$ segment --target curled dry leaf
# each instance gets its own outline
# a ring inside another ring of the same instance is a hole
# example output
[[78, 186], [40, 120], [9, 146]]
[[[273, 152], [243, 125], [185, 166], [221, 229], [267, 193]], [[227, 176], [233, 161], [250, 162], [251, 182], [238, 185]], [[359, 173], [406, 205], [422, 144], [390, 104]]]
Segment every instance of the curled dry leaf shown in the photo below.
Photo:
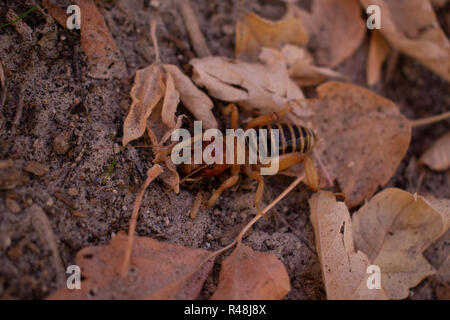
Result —
[[440, 27], [432, 7], [428, 0], [411, 0], [407, 1], [389, 0], [360, 0], [365, 8], [370, 5], [379, 5], [382, 15], [380, 31], [394, 48], [416, 59], [430, 69], [448, 81], [450, 81], [450, 43], [444, 32]]
[[371, 34], [371, 38], [370, 43], [367, 63], [366, 70], [367, 82], [369, 86], [373, 86], [380, 80], [381, 76], [381, 72], [382, 66], [389, 54], [390, 50], [390, 46], [378, 30], [373, 30]]
[[281, 50], [282, 44], [289, 43], [302, 45], [308, 43], [308, 36], [304, 27], [300, 21], [294, 17], [288, 16], [279, 21], [271, 21], [263, 18], [253, 13], [250, 13], [241, 15], [236, 25], [236, 41], [235, 54], [238, 59], [252, 61], [256, 61], [262, 47], [269, 47]]
[[196, 299], [213, 265], [213, 260], [207, 258], [211, 255], [207, 250], [186, 248], [180, 245], [157, 241], [153, 239], [144, 237], [135, 237], [131, 260], [131, 271], [125, 278], [119, 275], [128, 238], [124, 233], [120, 232], [111, 241], [109, 245], [96, 246], [84, 248], [77, 253], [76, 263], [82, 270], [85, 280], [82, 281], [80, 290], [70, 290], [64, 287], [52, 294], [47, 299], [176, 299]]
[[282, 262], [272, 253], [255, 252], [251, 248], [239, 243], [233, 252], [223, 261], [220, 273], [218, 287], [210, 299], [217, 300], [272, 300], [281, 299], [287, 295], [290, 290], [290, 282], [288, 274]]
[[298, 101], [304, 98], [303, 93], [289, 77], [284, 59], [280, 52], [274, 49], [268, 48], [263, 48], [260, 59], [264, 63], [249, 63], [222, 57], [207, 57], [199, 59], [194, 59], [190, 62], [193, 66], [193, 80], [197, 85], [206, 87], [210, 95], [218, 99], [230, 102], [235, 102], [245, 109], [258, 114], [270, 113], [279, 110], [289, 101], [294, 101], [294, 106], [288, 117], [295, 123], [302, 124], [312, 118], [312, 112], [302, 102]]
[[312, 5], [312, 13], [307, 12], [295, 6], [291, 5], [291, 14], [299, 18], [307, 28], [310, 39], [310, 44], [315, 50], [318, 64], [328, 66], [333, 68], [337, 66], [352, 55], [360, 45], [364, 37], [366, 30], [365, 23], [361, 16], [361, 8], [357, 0], [315, 0]]
[[127, 72], [125, 64], [117, 47], [110, 33], [103, 17], [97, 8], [94, 0], [75, 0], [76, 4], [80, 7], [81, 13], [81, 47], [87, 58], [89, 63], [88, 76], [99, 79], [108, 79], [112, 77], [116, 77], [121, 78], [125, 76]]
[[328, 299], [332, 300], [337, 299], [342, 300], [387, 299], [383, 289], [369, 289], [367, 285], [369, 275], [366, 268], [371, 264], [368, 258], [363, 252], [355, 250], [353, 241], [352, 222], [347, 208], [343, 202], [336, 202], [334, 195], [327, 192], [320, 192], [313, 195], [309, 201], [310, 209], [310, 219], [314, 228], [316, 243], [316, 248], [320, 262], [326, 291]]
[[386, 293], [390, 299], [403, 299], [409, 295], [409, 288], [416, 286], [421, 280], [436, 272], [422, 254], [425, 249], [448, 230], [450, 223], [450, 199], [429, 199], [409, 193], [400, 189], [390, 188], [379, 193], [367, 203], [353, 216], [354, 236], [356, 248], [366, 253], [372, 264], [378, 265], [381, 269], [381, 280]]
[[315, 66], [313, 59], [306, 49], [291, 45], [286, 45], [282, 48], [281, 52], [286, 62], [289, 76], [300, 86], [310, 86], [319, 84], [328, 78], [346, 79], [345, 76], [328, 68], [320, 67]]
[[65, 10], [52, 2], [52, 0], [44, 0], [40, 2], [42, 6], [47, 9], [48, 13], [63, 27], [66, 28], [67, 26], [67, 21], [68, 15]]
[[444, 135], [436, 141], [430, 149], [429, 149], [421, 156], [420, 161], [425, 164], [429, 167], [434, 170], [440, 171], [444, 171], [450, 168], [450, 131]]
[[319, 99], [309, 99], [308, 103], [315, 113], [318, 125], [317, 134], [320, 141], [316, 148], [322, 160], [332, 179], [336, 178], [346, 198], [345, 202], [350, 208], [359, 204], [365, 199], [369, 199], [375, 192], [378, 186], [382, 186], [387, 183], [394, 173], [407, 151], [411, 137], [411, 127], [409, 122], [398, 110], [394, 103], [363, 88], [354, 85], [335, 82], [328, 82], [318, 87], [317, 90]]

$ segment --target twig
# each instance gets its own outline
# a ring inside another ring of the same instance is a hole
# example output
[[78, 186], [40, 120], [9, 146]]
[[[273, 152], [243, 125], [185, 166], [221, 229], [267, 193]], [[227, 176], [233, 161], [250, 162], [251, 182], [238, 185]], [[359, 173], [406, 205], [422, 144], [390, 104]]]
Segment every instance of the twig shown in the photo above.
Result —
[[156, 35], [156, 30], [157, 24], [155, 20], [152, 20], [151, 23], [151, 37], [154, 47], [155, 51], [155, 55], [156, 63], [160, 63], [161, 62], [159, 48]]
[[245, 226], [236, 239], [239, 244], [241, 242], [243, 237], [248, 230], [263, 216], [280, 201], [293, 189], [305, 178], [304, 174], [303, 174], [299, 176], [298, 176], [295, 181], [291, 183], [291, 185], [287, 188], [274, 200], [267, 206], [257, 215]]
[[417, 127], [435, 123], [450, 118], [450, 111], [448, 112], [442, 113], [442, 114], [425, 118], [412, 120], [409, 120], [412, 127]]
[[155, 164], [152, 168], [147, 171], [147, 177], [140, 191], [137, 196], [134, 206], [130, 222], [127, 247], [125, 252], [125, 256], [122, 267], [121, 276], [124, 277], [127, 275], [130, 263], [134, 237], [135, 227], [136, 229], [136, 223], [140, 206], [145, 191], [148, 186], [154, 179], [160, 175], [163, 171], [162, 167], [157, 164]]
[[7, 81], [4, 72], [2, 63], [0, 61], [0, 110], [1, 110], [6, 100], [7, 90]]
[[202, 203], [203, 201], [203, 194], [200, 190], [194, 200], [192, 207], [189, 213], [189, 217], [192, 219], [195, 219]]
[[200, 29], [197, 18], [191, 5], [190, 0], [179, 0], [179, 5], [182, 17], [192, 43], [192, 47], [193, 47], [198, 57], [211, 56], [211, 53], [207, 45], [204, 37]]
[[17, 108], [14, 119], [12, 125], [13, 130], [15, 130], [19, 124], [22, 116], [23, 111], [24, 93], [25, 87], [25, 83], [23, 83], [20, 88], [18, 101]]

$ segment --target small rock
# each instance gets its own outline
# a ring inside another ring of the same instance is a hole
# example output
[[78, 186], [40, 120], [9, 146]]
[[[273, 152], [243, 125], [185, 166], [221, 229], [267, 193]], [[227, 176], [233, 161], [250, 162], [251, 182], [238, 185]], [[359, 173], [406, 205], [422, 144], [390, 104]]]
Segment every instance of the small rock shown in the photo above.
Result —
[[67, 192], [70, 196], [77, 196], [79, 193], [77, 189], [73, 187], [72, 187], [68, 189]]
[[207, 234], [206, 237], [209, 241], [213, 240], [213, 236], [211, 234]]
[[22, 248], [21, 246], [17, 246], [17, 247], [10, 249], [7, 253], [10, 259], [15, 260], [19, 259], [22, 255]]
[[20, 172], [14, 168], [6, 168], [4, 169], [0, 169], [0, 190], [14, 189], [15, 187], [20, 185], [28, 181], [28, 177], [25, 176]]
[[21, 211], [21, 207], [19, 205], [15, 200], [8, 198], [7, 198], [5, 202], [6, 207], [10, 212], [15, 214], [20, 212]]
[[51, 207], [54, 205], [54, 202], [52, 198], [50, 196], [46, 202], [46, 206]]
[[69, 149], [69, 144], [68, 140], [69, 140], [68, 134], [64, 134], [64, 133], [60, 135], [59, 135], [54, 139], [53, 144], [53, 148], [56, 153], [60, 155], [62, 155], [66, 153]]
[[29, 161], [25, 167], [24, 170], [28, 172], [32, 173], [38, 176], [42, 176], [48, 173], [49, 172], [49, 168], [44, 164], [34, 161]]
[[168, 217], [165, 217], [164, 220], [164, 224], [165, 226], [169, 226], [170, 225], [170, 221]]
[[117, 143], [114, 143], [113, 148], [114, 155], [115, 154], [119, 154], [121, 150], [120, 147], [121, 146]]
[[0, 234], [0, 250], [6, 250], [11, 244], [11, 238], [5, 234]]
[[151, 0], [150, 2], [150, 6], [156, 9], [159, 8], [160, 4], [160, 1], [158, 0]]
[[227, 24], [222, 26], [222, 32], [226, 35], [232, 35], [234, 32], [234, 26], [229, 24]]

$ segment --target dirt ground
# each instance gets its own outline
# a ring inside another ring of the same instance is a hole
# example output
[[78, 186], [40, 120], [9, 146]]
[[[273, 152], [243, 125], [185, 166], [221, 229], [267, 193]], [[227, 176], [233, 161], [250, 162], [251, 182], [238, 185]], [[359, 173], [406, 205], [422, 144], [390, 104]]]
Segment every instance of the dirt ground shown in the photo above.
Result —
[[[108, 243], [114, 234], [127, 228], [136, 194], [151, 163], [151, 149], [129, 147], [121, 152], [122, 125], [131, 101], [129, 94], [135, 71], [153, 62], [154, 54], [149, 32], [150, 19], [157, 19], [161, 56], [164, 62], [178, 65], [189, 73], [189, 56], [192, 52], [184, 24], [173, 0], [150, 1], [146, 0], [104, 0], [102, 12], [126, 63], [129, 77], [123, 79], [97, 80], [86, 77], [86, 61], [80, 48], [79, 31], [68, 31], [53, 22], [54, 35], [50, 35], [44, 14], [34, 12], [24, 19], [38, 41], [43, 38], [49, 40], [36, 44], [28, 43], [11, 27], [0, 29], [0, 56], [9, 83], [6, 103], [0, 111], [0, 159], [12, 159], [19, 174], [17, 187], [0, 191], [0, 299], [42, 299], [65, 283], [65, 266], [73, 264], [76, 252], [83, 247]], [[252, 203], [256, 186], [244, 179], [238, 191], [226, 191], [213, 209], [200, 211], [195, 221], [187, 216], [198, 190], [211, 190], [219, 185], [221, 178], [206, 181], [192, 190], [184, 186], [178, 195], [169, 191], [159, 180], [151, 184], [145, 193], [137, 225], [137, 234], [197, 248], [213, 250], [228, 244], [255, 212]], [[309, 214], [307, 199], [312, 193], [303, 185], [292, 192], [249, 232], [244, 242], [255, 250], [273, 252], [283, 261], [290, 275], [292, 288], [286, 299], [325, 299], [325, 294]], [[391, 82], [374, 88], [376, 92], [394, 101], [407, 118], [421, 118], [450, 110], [449, 85], [406, 55], [400, 57]], [[437, 173], [417, 165], [416, 160], [436, 139], [449, 130], [449, 121], [414, 130], [409, 151], [388, 186], [450, 198], [450, 172]], [[198, 0], [192, 2], [208, 45], [214, 55], [233, 56], [234, 33], [239, 1], [226, 0], [222, 1]], [[352, 82], [365, 86], [365, 64], [368, 42], [367, 37], [362, 47], [337, 69], [349, 76]], [[448, 288], [430, 276], [411, 291], [410, 298], [433, 299], [448, 297]], [[282, 1], [245, 1], [244, 8], [272, 19], [281, 18], [285, 9]], [[266, 179], [265, 204], [276, 197], [293, 179], [276, 175]], [[27, 10], [31, 1], [7, 0], [0, 3], [0, 24], [4, 24], [6, 11], [11, 8], [20, 14]], [[448, 233], [425, 253], [432, 264], [448, 251], [450, 236]], [[199, 298], [207, 299], [217, 286], [219, 267], [217, 262]], [[24, 165], [31, 160], [44, 164], [51, 170], [42, 176], [23, 171]], [[437, 12], [448, 37], [450, 31], [450, 4]], [[185, 48], [175, 45], [171, 37], [178, 38]], [[109, 177], [105, 179], [113, 160], [116, 164]], [[148, 144], [144, 138], [132, 145]], [[307, 96], [314, 96], [314, 90], [306, 89]], [[16, 122], [17, 115], [21, 105], [24, 109]], [[309, 1], [298, 1], [307, 9]], [[62, 7], [69, 2], [57, 1]], [[217, 106], [214, 113], [220, 119]], [[181, 107], [180, 113], [189, 113]]]

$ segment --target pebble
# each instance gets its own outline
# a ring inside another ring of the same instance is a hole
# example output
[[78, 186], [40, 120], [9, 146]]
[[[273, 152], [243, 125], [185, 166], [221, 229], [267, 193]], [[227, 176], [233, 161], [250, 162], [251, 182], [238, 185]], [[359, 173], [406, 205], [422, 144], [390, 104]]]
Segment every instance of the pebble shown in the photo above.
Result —
[[46, 206], [51, 207], [54, 205], [54, 202], [52, 198], [50, 196], [46, 202]]
[[34, 161], [29, 161], [24, 168], [25, 171], [32, 173], [38, 176], [42, 176], [48, 173], [49, 171], [49, 167], [44, 164]]
[[170, 225], [170, 221], [168, 217], [165, 217], [164, 220], [164, 224], [165, 226], [169, 226]]
[[69, 149], [68, 136], [65, 134], [60, 134], [54, 139], [53, 144], [53, 148], [54, 150], [57, 154], [61, 155], [65, 154], [68, 150]]
[[158, 0], [151, 0], [150, 2], [150, 6], [156, 9], [159, 8], [160, 4], [160, 1]]
[[72, 187], [68, 189], [67, 192], [70, 196], [77, 196], [79, 193], [77, 189], [73, 187]]
[[15, 214], [20, 212], [21, 210], [21, 208], [19, 204], [14, 200], [13, 199], [7, 198], [5, 202], [6, 207], [10, 212]]
[[117, 143], [114, 143], [113, 148], [114, 155], [115, 154], [119, 154], [121, 150], [120, 147], [121, 146]]

